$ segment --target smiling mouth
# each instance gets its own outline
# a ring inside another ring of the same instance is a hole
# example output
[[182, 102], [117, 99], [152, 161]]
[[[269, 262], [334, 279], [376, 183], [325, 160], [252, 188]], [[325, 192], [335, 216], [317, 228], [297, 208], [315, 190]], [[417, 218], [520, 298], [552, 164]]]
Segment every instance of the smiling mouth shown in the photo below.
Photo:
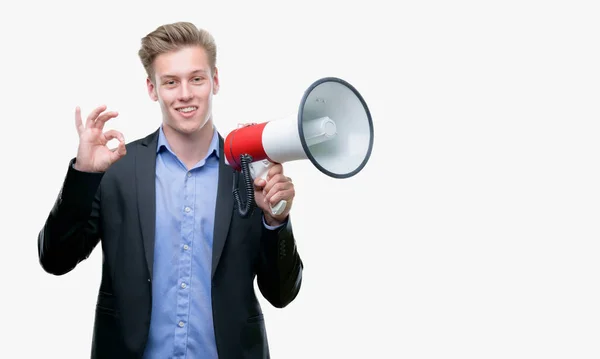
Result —
[[190, 107], [179, 108], [176, 110], [182, 113], [190, 113], [198, 109], [197, 107], [193, 106], [188, 106]]

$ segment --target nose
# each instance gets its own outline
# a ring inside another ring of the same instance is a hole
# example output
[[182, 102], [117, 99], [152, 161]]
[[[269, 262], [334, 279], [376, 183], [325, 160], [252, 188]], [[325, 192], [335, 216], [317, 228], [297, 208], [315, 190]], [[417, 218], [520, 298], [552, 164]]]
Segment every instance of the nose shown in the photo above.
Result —
[[182, 101], [188, 101], [193, 98], [193, 94], [191, 90], [190, 86], [187, 82], [182, 84], [181, 89], [179, 96], [179, 100]]

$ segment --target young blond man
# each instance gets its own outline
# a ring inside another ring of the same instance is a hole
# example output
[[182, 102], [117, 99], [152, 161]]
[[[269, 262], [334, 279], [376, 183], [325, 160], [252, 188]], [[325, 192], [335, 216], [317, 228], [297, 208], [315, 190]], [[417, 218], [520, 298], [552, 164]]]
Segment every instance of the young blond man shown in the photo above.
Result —
[[[222, 137], [213, 124], [211, 99], [219, 90], [215, 42], [210, 34], [190, 23], [182, 22], [160, 26], [143, 38], [139, 56], [148, 76], [147, 87], [150, 98], [160, 104], [163, 125], [146, 137], [127, 144], [117, 130], [103, 131], [105, 123], [119, 114], [102, 106], [91, 112], [84, 123], [78, 107], [74, 118], [80, 141], [76, 157], [71, 160], [59, 195], [38, 237], [39, 260], [44, 270], [55, 275], [62, 275], [71, 271], [101, 243], [103, 257], [102, 276], [96, 307], [91, 358], [222, 358], [269, 358], [269, 350], [263, 315], [253, 287], [255, 277], [262, 295], [276, 308], [286, 307], [297, 295], [301, 285], [303, 264], [298, 254], [289, 216], [295, 193], [293, 184], [284, 174], [280, 163], [271, 168], [267, 181], [255, 179], [255, 200], [259, 209], [246, 219], [236, 214], [232, 192], [233, 171], [224, 161]], [[285, 211], [276, 217], [268, 208], [283, 199], [289, 203]], [[116, 150], [110, 150], [106, 143], [115, 138], [120, 142]], [[60, 353], [47, 353], [52, 357], [60, 357]]]

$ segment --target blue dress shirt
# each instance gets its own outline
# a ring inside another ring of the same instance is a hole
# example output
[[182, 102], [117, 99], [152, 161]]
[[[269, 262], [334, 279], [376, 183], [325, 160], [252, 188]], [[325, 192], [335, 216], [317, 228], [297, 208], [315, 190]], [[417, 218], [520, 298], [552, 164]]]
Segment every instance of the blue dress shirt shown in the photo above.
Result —
[[158, 141], [156, 163], [156, 227], [152, 294], [153, 300], [149, 336], [144, 358], [204, 358], [208, 359], [217, 358], [212, 316], [211, 295], [211, 271], [214, 218], [218, 180], [218, 135], [215, 131], [206, 157], [189, 170], [176, 156], [167, 142], [161, 126]]
[[[218, 359], [213, 324], [211, 294], [211, 274], [213, 235], [219, 164], [219, 140], [218, 133], [215, 129], [206, 157], [189, 170], [175, 155], [168, 143], [161, 126], [158, 141], [156, 163], [156, 228], [152, 293], [153, 299], [149, 336], [144, 355], [145, 359], [189, 358]], [[279, 228], [266, 225], [263, 217], [263, 225], [271, 229]]]

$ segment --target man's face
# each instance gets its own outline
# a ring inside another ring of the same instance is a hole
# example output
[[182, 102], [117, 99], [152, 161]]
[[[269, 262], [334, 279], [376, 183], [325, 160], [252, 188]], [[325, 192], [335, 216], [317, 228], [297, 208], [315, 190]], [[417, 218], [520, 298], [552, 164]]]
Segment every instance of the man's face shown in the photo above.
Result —
[[218, 93], [219, 85], [218, 72], [212, 73], [206, 53], [202, 47], [194, 46], [157, 56], [153, 64], [155, 79], [154, 83], [148, 79], [147, 84], [149, 94], [152, 100], [159, 102], [163, 116], [163, 123], [179, 133], [186, 134], [191, 134], [198, 131], [208, 123], [212, 123], [212, 96]]

